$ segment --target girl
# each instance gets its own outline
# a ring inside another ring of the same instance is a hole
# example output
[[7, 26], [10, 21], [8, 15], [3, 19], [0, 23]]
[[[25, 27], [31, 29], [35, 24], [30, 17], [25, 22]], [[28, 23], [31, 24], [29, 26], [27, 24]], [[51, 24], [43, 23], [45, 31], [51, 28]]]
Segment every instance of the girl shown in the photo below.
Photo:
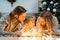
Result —
[[15, 31], [21, 30], [22, 26], [23, 28], [23, 23], [25, 19], [26, 15], [26, 9], [25, 8], [21, 6], [17, 6], [8, 16], [4, 22], [3, 21], [2, 29], [3, 31], [12, 32], [17, 32]]
[[30, 18], [26, 19], [23, 29], [21, 31], [22, 35], [20, 36], [37, 36], [38, 32], [37, 34], [37, 30], [35, 26], [35, 19], [32, 17], [28, 17]]
[[[37, 24], [38, 31], [43, 35], [52, 35], [54, 30], [55, 30], [53, 29], [55, 25], [55, 27], [58, 27], [58, 22], [55, 16], [53, 16], [51, 12], [45, 11], [41, 13], [40, 16], [38, 17], [36, 25]], [[56, 20], [56, 23], [55, 23]], [[57, 24], [57, 25], [56, 24]]]

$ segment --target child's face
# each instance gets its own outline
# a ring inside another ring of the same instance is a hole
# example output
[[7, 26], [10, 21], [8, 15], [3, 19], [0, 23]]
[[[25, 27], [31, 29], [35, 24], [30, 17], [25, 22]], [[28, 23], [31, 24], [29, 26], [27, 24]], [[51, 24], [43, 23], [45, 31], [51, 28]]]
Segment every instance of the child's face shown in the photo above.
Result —
[[45, 23], [45, 19], [41, 17], [40, 16], [39, 21], [43, 26]]
[[29, 18], [27, 22], [26, 21], [24, 25], [28, 27], [33, 27], [34, 25], [34, 19], [33, 18]]
[[32, 23], [34, 23], [34, 19], [33, 18], [29, 18], [29, 22]]
[[34, 25], [35, 20], [33, 18], [29, 18], [29, 24], [30, 22], [31, 26], [35, 26]]
[[24, 27], [25, 29], [30, 30], [33, 26], [34, 28], [34, 19], [32, 18], [28, 18], [28, 22], [26, 19], [27, 22], [25, 22]]

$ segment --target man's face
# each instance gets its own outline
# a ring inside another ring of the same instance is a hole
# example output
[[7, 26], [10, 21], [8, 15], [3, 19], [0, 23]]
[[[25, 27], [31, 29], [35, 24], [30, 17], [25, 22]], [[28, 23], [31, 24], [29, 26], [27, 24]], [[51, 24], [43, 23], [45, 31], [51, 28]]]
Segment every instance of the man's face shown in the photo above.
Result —
[[22, 13], [22, 14], [18, 16], [18, 20], [21, 22], [25, 20], [26, 16], [26, 13]]

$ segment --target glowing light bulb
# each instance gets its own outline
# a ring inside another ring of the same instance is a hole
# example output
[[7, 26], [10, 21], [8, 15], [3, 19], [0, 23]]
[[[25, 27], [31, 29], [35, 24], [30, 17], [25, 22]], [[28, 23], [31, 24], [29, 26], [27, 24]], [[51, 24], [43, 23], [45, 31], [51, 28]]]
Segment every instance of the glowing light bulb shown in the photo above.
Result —
[[43, 4], [44, 5], [48, 4], [44, 1]]
[[51, 1], [50, 4], [53, 4], [53, 1]]
[[57, 11], [55, 7], [53, 10], [53, 12], [56, 12]]
[[47, 11], [50, 11], [50, 8], [47, 8]]

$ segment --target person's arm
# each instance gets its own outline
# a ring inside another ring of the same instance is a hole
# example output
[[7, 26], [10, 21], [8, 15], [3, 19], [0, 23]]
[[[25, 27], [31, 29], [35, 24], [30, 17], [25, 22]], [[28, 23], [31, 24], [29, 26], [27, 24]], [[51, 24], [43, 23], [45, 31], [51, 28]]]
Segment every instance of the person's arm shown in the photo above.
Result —
[[5, 30], [8, 25], [8, 21], [6, 20], [4, 21], [3, 22], [3, 23], [1, 27], [1, 30]]
[[6, 26], [7, 27], [8, 24], [6, 24], [6, 21], [5, 21], [0, 28], [0, 35], [2, 36], [7, 35], [8, 36], [13, 34], [10, 32], [6, 32], [8, 31], [4, 30]]
[[1, 28], [0, 33], [0, 35], [11, 35], [12, 33], [11, 32], [7, 32], [6, 29], [7, 25], [8, 27], [8, 22], [9, 21], [5, 20], [0, 28]]
[[8, 32], [6, 31], [0, 30], [0, 35], [12, 35], [12, 32]]
[[19, 31], [24, 27], [19, 23], [16, 27]]

